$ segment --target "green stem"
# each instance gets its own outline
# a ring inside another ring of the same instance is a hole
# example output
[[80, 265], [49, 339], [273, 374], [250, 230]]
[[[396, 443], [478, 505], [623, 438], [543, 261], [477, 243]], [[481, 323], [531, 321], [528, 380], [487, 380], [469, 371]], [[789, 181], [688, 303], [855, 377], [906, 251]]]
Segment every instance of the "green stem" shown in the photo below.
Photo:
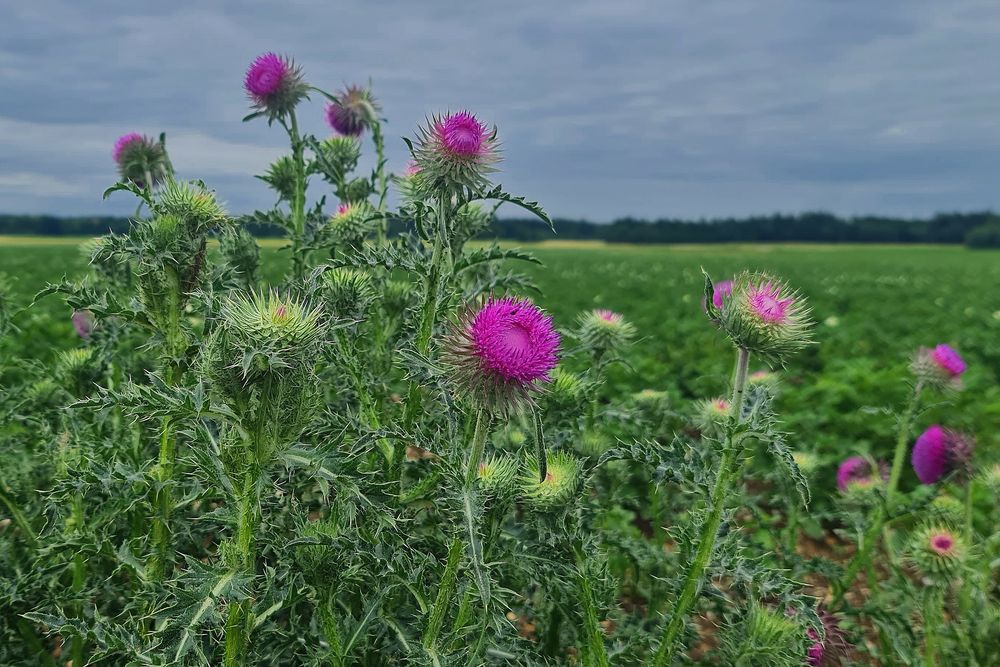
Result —
[[[699, 547], [685, 578], [683, 587], [664, 632], [653, 663], [654, 667], [665, 667], [672, 662], [678, 637], [683, 629], [689, 612], [697, 596], [705, 570], [713, 552], [726, 499], [729, 493], [736, 462], [736, 442], [730, 433], [726, 439], [722, 453], [718, 473], [711, 497], [711, 509], [699, 536]], [[738, 351], [731, 404], [730, 421], [736, 423], [741, 419], [749, 359], [749, 351], [740, 347]]]
[[286, 127], [291, 143], [293, 164], [295, 168], [295, 181], [292, 195], [291, 208], [291, 220], [293, 233], [292, 244], [294, 277], [299, 280], [305, 277], [305, 259], [302, 248], [305, 232], [305, 214], [306, 182], [304, 152], [304, 146], [299, 131], [296, 114], [293, 109], [289, 114], [289, 123]]
[[925, 667], [936, 667], [937, 663], [937, 642], [936, 627], [938, 623], [938, 614], [941, 601], [940, 596], [932, 592], [927, 592], [925, 596], [923, 615], [924, 643], [924, 661]]
[[[78, 551], [73, 558], [72, 581], [71, 591], [77, 596], [84, 590], [86, 579], [86, 564], [82, 553]], [[78, 634], [73, 636], [71, 646], [72, 665], [85, 665], [84, 654], [84, 644], [85, 638]], [[83, 498], [79, 493], [75, 499], [72, 511], [75, 529], [81, 533], [84, 529], [84, 523]], [[74, 605], [76, 617], [83, 623], [83, 601], [76, 601]]]
[[[385, 211], [388, 187], [387, 175], [385, 170], [386, 162], [384, 138], [379, 120], [375, 120], [371, 125], [373, 142], [375, 146], [377, 162], [376, 169], [376, 180], [379, 197], [377, 211], [381, 213]], [[388, 228], [388, 221], [383, 215], [379, 220], [377, 234], [377, 240], [380, 245], [386, 243]]]
[[433, 607], [425, 629], [422, 641], [425, 650], [430, 658], [437, 664], [437, 640], [443, 624], [446, 613], [456, 590], [458, 569], [461, 561], [464, 548], [462, 541], [456, 538], [450, 543], [445, 571], [438, 586], [438, 590]]
[[485, 450], [485, 446], [489, 431], [491, 419], [491, 416], [486, 409], [481, 407], [477, 412], [476, 422], [469, 459], [467, 464], [465, 482], [467, 488], [471, 488], [478, 476], [479, 467]]
[[[437, 210], [437, 231], [435, 235], [430, 266], [425, 283], [425, 294], [420, 316], [415, 344], [416, 349], [419, 354], [427, 356], [430, 350], [430, 343], [439, 307], [442, 270], [442, 265], [447, 261], [446, 248], [448, 241], [448, 194], [443, 192], [438, 195]], [[404, 422], [407, 427], [411, 426], [420, 410], [420, 385], [415, 381], [411, 381], [408, 388]]]
[[[253, 465], [245, 474], [238, 502], [237, 531], [232, 545], [233, 551], [232, 567], [251, 579], [255, 574], [255, 530], [260, 521], [259, 496]], [[230, 605], [225, 628], [225, 646], [224, 663], [225, 667], [238, 667], [247, 664], [248, 642], [253, 623], [252, 612], [252, 599], [236, 600]]]
[[5, 493], [3, 489], [0, 489], [0, 500], [8, 509], [14, 521], [20, 529], [29, 547], [34, 548], [37, 543], [35, 534], [30, 524], [20, 509], [9, 496]]
[[924, 382], [918, 381], [901, 423], [894, 452], [893, 463], [886, 492], [886, 505], [877, 509], [868, 528], [863, 535], [862, 540], [844, 575], [838, 584], [831, 605], [835, 609], [839, 606], [858, 573], [870, 560], [872, 553], [895, 499], [913, 424], [920, 402]]
[[535, 430], [535, 441], [539, 472], [539, 482], [545, 482], [547, 475], [547, 453], [545, 443], [542, 418], [539, 410], [535, 407], [532, 412]]
[[604, 643], [604, 636], [599, 624], [597, 608], [590, 580], [584, 570], [584, 563], [585, 557], [581, 549], [577, 546], [576, 551], [578, 571], [577, 575], [580, 600], [582, 606], [586, 649], [584, 656], [584, 664], [588, 667], [609, 667], [609, 659]]

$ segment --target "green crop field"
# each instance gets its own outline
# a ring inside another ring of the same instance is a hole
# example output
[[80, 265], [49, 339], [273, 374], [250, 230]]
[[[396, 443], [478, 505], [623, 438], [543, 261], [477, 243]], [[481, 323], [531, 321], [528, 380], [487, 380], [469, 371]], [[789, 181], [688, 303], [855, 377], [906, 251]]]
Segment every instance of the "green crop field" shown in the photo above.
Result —
[[[1000, 445], [1000, 319], [1000, 253], [945, 246], [732, 245], [619, 246], [582, 242], [555, 242], [524, 246], [543, 263], [528, 270], [538, 287], [537, 302], [554, 314], [557, 325], [570, 329], [578, 312], [601, 307], [624, 313], [636, 326], [640, 336], [626, 366], [611, 369], [608, 394], [654, 389], [668, 391], [676, 404], [725, 393], [732, 361], [729, 343], [711, 327], [702, 310], [702, 267], [718, 281], [743, 268], [767, 270], [786, 278], [809, 298], [817, 322], [816, 345], [794, 359], [786, 373], [787, 387], [781, 398], [786, 424], [797, 440], [796, 447], [822, 454], [832, 477], [836, 462], [852, 451], [884, 456], [891, 451], [895, 424], [873, 410], [899, 404], [906, 395], [909, 357], [916, 348], [946, 341], [961, 349], [970, 366], [963, 392], [945, 406], [931, 407], [927, 419], [934, 420], [949, 412], [948, 422], [979, 434], [984, 452]], [[0, 270], [12, 279], [14, 298], [25, 305], [46, 282], [79, 275], [85, 264], [78, 239], [7, 237], [0, 239]], [[19, 345], [18, 353], [48, 361], [60, 350], [76, 344], [66, 305], [52, 296], [18, 316], [19, 333], [10, 344]], [[287, 265], [280, 241], [263, 241], [262, 267], [266, 276], [278, 277]]]

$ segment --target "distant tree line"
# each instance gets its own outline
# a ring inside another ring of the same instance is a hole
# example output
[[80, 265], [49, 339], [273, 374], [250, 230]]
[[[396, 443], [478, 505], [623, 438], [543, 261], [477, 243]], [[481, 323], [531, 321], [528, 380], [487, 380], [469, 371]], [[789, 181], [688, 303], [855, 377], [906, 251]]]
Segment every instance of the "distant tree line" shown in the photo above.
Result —
[[[871, 216], [844, 218], [820, 211], [791, 215], [777, 214], [753, 217], [697, 220], [660, 219], [652, 221], [624, 217], [606, 225], [581, 220], [559, 219], [555, 221], [556, 234], [536, 219], [500, 218], [482, 238], [499, 238], [523, 241], [537, 241], [555, 238], [577, 240], [598, 240], [613, 243], [712, 243], [735, 242], [880, 243], [920, 243], [967, 244], [971, 247], [1000, 247], [1000, 215], [988, 211], [968, 213], [940, 213], [928, 219], [911, 219]], [[0, 215], [0, 234], [71, 235], [99, 235], [110, 231], [121, 233], [128, 229], [128, 219], [113, 217], [70, 217], [15, 215]], [[260, 237], [281, 237], [283, 232], [275, 227], [254, 223], [248, 225], [248, 230]]]

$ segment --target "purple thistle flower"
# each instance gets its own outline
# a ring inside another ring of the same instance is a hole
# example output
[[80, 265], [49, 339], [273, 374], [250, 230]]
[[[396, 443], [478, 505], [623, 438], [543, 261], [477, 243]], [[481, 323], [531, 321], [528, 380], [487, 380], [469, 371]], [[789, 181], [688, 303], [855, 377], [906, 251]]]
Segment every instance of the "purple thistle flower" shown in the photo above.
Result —
[[[853, 456], [844, 460], [837, 469], [837, 485], [839, 490], [843, 492], [848, 490], [852, 486], [870, 486], [877, 481], [876, 473], [870, 461], [863, 456]], [[878, 471], [883, 481], [888, 480], [888, 474], [881, 462], [878, 466]]]
[[440, 119], [434, 124], [433, 129], [443, 149], [455, 157], [463, 159], [477, 160], [486, 156], [490, 149], [489, 143], [492, 132], [472, 114], [466, 111], [449, 114]]
[[496, 298], [491, 296], [478, 308], [467, 311], [452, 330], [447, 347], [447, 359], [455, 372], [455, 381], [484, 405], [503, 414], [529, 400], [540, 384], [550, 381], [549, 373], [557, 364], [560, 339], [553, 326], [552, 319], [528, 300], [510, 297]]
[[[757, 285], [751, 285], [747, 293], [748, 304], [753, 312], [763, 321], [772, 324], [782, 324], [787, 321], [789, 308], [794, 302], [793, 298], [781, 298], [781, 286], [770, 282]], [[715, 293], [712, 300], [715, 301]]]
[[279, 91], [290, 71], [289, 65], [283, 58], [272, 52], [268, 52], [257, 57], [251, 64], [246, 73], [244, 81], [244, 87], [251, 99], [259, 106], [266, 106], [268, 98]]
[[934, 484], [950, 473], [961, 470], [966, 472], [972, 455], [973, 445], [972, 440], [957, 432], [942, 428], [940, 425], [932, 425], [919, 436], [914, 446], [911, 459], [914, 470], [923, 484]]
[[947, 344], [938, 344], [930, 354], [932, 360], [942, 371], [952, 377], [957, 377], [964, 373], [966, 369], [966, 364], [956, 350]]
[[95, 322], [95, 318], [92, 312], [88, 310], [74, 310], [71, 317], [73, 326], [78, 336], [85, 340], [89, 339], [93, 330]]
[[113, 160], [120, 165], [122, 164], [123, 155], [135, 142], [144, 143], [148, 140], [142, 135], [136, 132], [132, 132], [121, 136], [115, 143], [112, 152]]
[[499, 159], [499, 149], [495, 128], [489, 128], [471, 113], [463, 111], [431, 118], [427, 127], [419, 129], [419, 142], [413, 153], [417, 164], [430, 180], [435, 188], [443, 186], [449, 188], [463, 186], [480, 189], [489, 185], [485, 175], [495, 170], [493, 166]]
[[257, 57], [248, 68], [244, 80], [244, 87], [254, 107], [266, 112], [273, 118], [288, 112], [306, 95], [308, 88], [302, 80], [301, 72], [289, 58], [268, 52]]
[[347, 136], [360, 136], [375, 120], [379, 108], [369, 89], [355, 86], [351, 86], [337, 95], [338, 101], [328, 103], [326, 110], [326, 119], [331, 128], [339, 134]]
[[823, 628], [823, 637], [813, 628], [806, 629], [806, 637], [809, 643], [807, 651], [807, 664], [811, 667], [826, 667], [841, 664], [841, 658], [847, 655], [848, 642], [844, 632], [840, 627], [838, 620], [835, 616], [825, 609], [821, 607], [816, 611]]
[[623, 317], [621, 314], [605, 309], [598, 309], [593, 312], [599, 319], [610, 324], [618, 324], [623, 321]]

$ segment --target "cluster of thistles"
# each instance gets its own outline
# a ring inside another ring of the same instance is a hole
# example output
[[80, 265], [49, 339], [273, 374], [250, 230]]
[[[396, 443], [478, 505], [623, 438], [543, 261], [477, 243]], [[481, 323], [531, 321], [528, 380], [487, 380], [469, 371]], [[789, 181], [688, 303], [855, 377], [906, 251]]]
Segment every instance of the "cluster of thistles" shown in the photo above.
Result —
[[468, 309], [452, 328], [446, 346], [446, 359], [452, 369], [457, 385], [483, 407], [495, 413], [505, 414], [529, 402], [541, 386], [549, 381], [551, 372], [557, 364], [560, 338], [553, 325], [552, 319], [528, 300], [511, 297], [489, 297], [480, 307]]

